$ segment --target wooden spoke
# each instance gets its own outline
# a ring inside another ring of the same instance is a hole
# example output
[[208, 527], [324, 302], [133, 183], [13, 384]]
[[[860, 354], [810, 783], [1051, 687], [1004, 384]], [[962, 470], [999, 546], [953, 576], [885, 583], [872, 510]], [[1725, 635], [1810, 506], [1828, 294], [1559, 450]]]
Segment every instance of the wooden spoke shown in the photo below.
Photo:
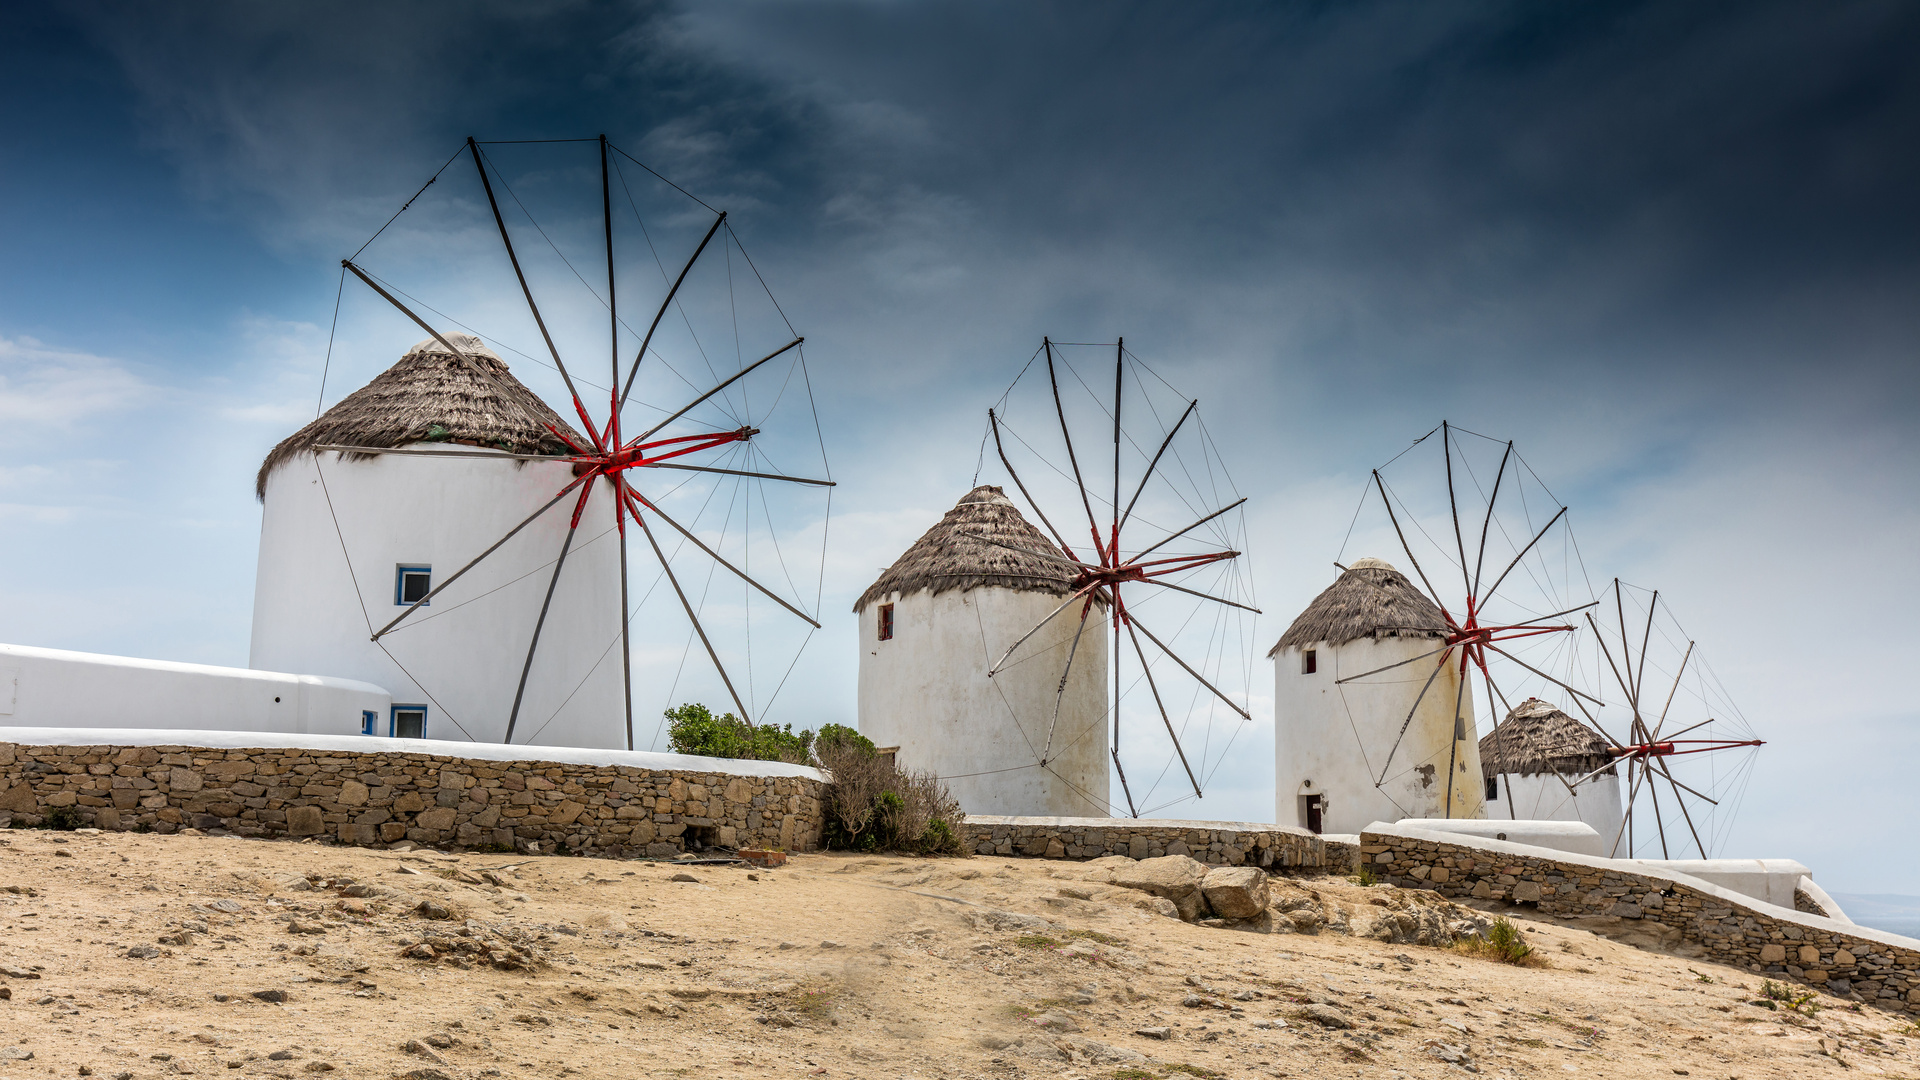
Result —
[[494, 387], [499, 392], [502, 405], [515, 407], [537, 428], [545, 424], [520, 404], [517, 396], [511, 392], [487, 369], [470, 355], [452, 345], [450, 341], [436, 329], [422, 319], [351, 261], [343, 260], [342, 265], [415, 323], [463, 363], [477, 376]]
[[1247, 496], [1242, 498], [1210, 514], [1171, 534], [1133, 557], [1133, 561], [1138, 562], [1154, 551], [1175, 539], [1227, 513], [1248, 501]]
[[1140, 584], [1151, 584], [1258, 614], [1262, 613], [1260, 609], [1181, 586], [1156, 578], [1149, 577], [1139, 580]]
[[1427, 576], [1417, 558], [1412, 551], [1392, 506], [1392, 502], [1385, 489], [1383, 480], [1377, 469], [1372, 471], [1374, 480], [1395, 531], [1409, 560], [1427, 589], [1428, 593], [1451, 623], [1445, 604]]
[[1483, 529], [1469, 595], [1478, 595], [1478, 591], [1492, 516], [1504, 476], [1504, 472], [1513, 451], [1514, 441], [1508, 440], [1496, 477], [1496, 482], [1489, 497], [1487, 512], [1483, 524]]
[[1335, 680], [1335, 685], [1340, 685], [1412, 663], [1446, 650], [1453, 647], [1449, 645], [1443, 645], [1432, 651], [1404, 660], [1355, 675]]
[[722, 210], [671, 286], [667, 295], [658, 308], [633, 362], [630, 372], [619, 395], [616, 412], [623, 409], [638, 370], [659, 324], [674, 300], [682, 284], [695, 263], [725, 221], [727, 214]]
[[[649, 502], [646, 507], [720, 565], [760, 592], [816, 629], [821, 629], [821, 624], [786, 600], [757, 581], [709, 547], [690, 531], [666, 514], [656, 505]], [[628, 489], [625, 496], [630, 500], [635, 500], [639, 497]], [[631, 508], [636, 517], [640, 512], [638, 506]]]
[[1091, 609], [1093, 597], [1088, 597], [1085, 601], [1063, 670], [1056, 689], [1056, 697], [1052, 712], [1047, 738], [1041, 756], [1041, 765], [1045, 766], [1051, 758], [1050, 752], [1063, 702], [1064, 692], [1087, 621], [1087, 616]]
[[1562, 516], [1568, 512], [1568, 508], [1563, 505], [1554, 516], [1529, 542], [1502, 573], [1479, 600], [1482, 607], [1498, 589], [1510, 573]]
[[630, 442], [629, 446], [638, 445], [716, 394], [761, 366], [804, 342], [804, 337], [797, 337], [792, 341], [743, 369], [695, 399]]
[[1376, 788], [1384, 785], [1388, 770], [1407, 731], [1415, 714], [1441, 671], [1445, 668], [1455, 646], [1447, 646], [1412, 704], [1393, 745], [1383, 763], [1380, 777], [1376, 781]]
[[491, 185], [488, 173], [475, 140], [470, 136], [467, 143], [509, 260], [530, 312], [575, 405], [578, 413], [597, 449], [604, 449], [606, 444], [588, 416], [578, 391], [567, 370], [535, 301], [513, 245]]
[[1198, 672], [1161, 640], [1135, 616], [1129, 615], [1130, 625], [1134, 625], [1167, 656], [1172, 659], [1230, 708], [1245, 719], [1250, 721], [1251, 717], [1249, 712], [1236, 703]]
[[1088, 586], [1072, 594], [1063, 602], [1018, 639], [1008, 648], [999, 661], [990, 668], [987, 674], [990, 679], [1001, 670], [1017, 649], [1042, 628], [1075, 602], [1084, 599], [1095, 586]]
[[568, 530], [547, 589], [531, 638], [502, 744], [511, 744], [530, 671], [558, 581], [578, 529], [579, 516], [591, 494], [591, 485], [583, 487], [577, 503], [573, 521]]
[[1152, 458], [1135, 492], [1129, 501], [1119, 523], [1122, 528], [1130, 517], [1132, 510], [1143, 493], [1160, 460], [1185, 422], [1196, 411], [1198, 402], [1196, 398], [1190, 402], [1174, 426], [1168, 433]]
[[751, 725], [753, 721], [744, 705], [684, 591], [644, 517], [636, 513], [635, 518], [676, 594], [736, 707], [742, 720]]
[[377, 641], [415, 611], [511, 539], [529, 524], [561, 501], [574, 488], [584, 483], [586, 478], [581, 477], [568, 484], [560, 493], [513, 528], [503, 537], [432, 589], [423, 597], [409, 606], [381, 629], [373, 634], [370, 640]]
[[1032, 496], [1007, 457], [1000, 434], [999, 423], [994, 410], [990, 408], [989, 413], [990, 426], [999, 458], [1018, 489], [1036, 514], [1068, 555], [1072, 555], [1072, 547], [1060, 532], [1046, 516], [1036, 500]]
[[739, 476], [825, 487], [838, 486], [836, 481], [788, 476], [780, 474], [729, 469], [705, 466], [696, 466], [665, 462], [647, 462], [637, 467], [668, 469]]
[[621, 638], [624, 718], [627, 750], [634, 751], [631, 657], [629, 634], [631, 619], [627, 558], [626, 513], [624, 503], [627, 492], [623, 478], [617, 474], [612, 479], [616, 489], [615, 506], [616, 523], [619, 535], [619, 550], [621, 597]]
[[[1473, 595], [1473, 583], [1467, 567], [1462, 531], [1460, 526], [1458, 506], [1453, 479], [1453, 472], [1451, 460], [1451, 440], [1449, 423], [1442, 420], [1443, 452], [1451, 518], [1458, 553], [1464, 588], [1471, 604]], [[1463, 678], [1462, 686], [1466, 685]]]
[[1163, 702], [1137, 634], [1135, 633], [1131, 617], [1123, 615], [1122, 621], [1125, 625], [1153, 696], [1156, 706], [1197, 798], [1203, 798], [1202, 790], [1187, 759]]
[[1060, 395], [1050, 338], [1043, 338], [1043, 343], [1054, 404], [1074, 477], [1096, 545], [1096, 553], [1103, 546], [1100, 542], [1098, 524], [1091, 509], [1090, 500], [1082, 474], [1078, 466]]

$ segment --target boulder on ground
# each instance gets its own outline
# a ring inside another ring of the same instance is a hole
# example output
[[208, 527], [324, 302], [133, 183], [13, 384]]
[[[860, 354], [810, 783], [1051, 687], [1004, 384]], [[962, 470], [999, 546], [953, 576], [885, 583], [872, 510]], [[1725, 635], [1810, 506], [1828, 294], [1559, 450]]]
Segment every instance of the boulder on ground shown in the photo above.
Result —
[[1216, 867], [1206, 871], [1202, 884], [1202, 890], [1206, 903], [1216, 915], [1225, 918], [1241, 919], [1255, 917], [1266, 911], [1269, 903], [1269, 892], [1266, 873], [1258, 867]]
[[1113, 866], [1109, 881], [1114, 885], [1137, 890], [1167, 899], [1174, 904], [1183, 920], [1192, 921], [1200, 915], [1204, 907], [1202, 885], [1207, 875], [1206, 866], [1186, 856], [1171, 855], [1141, 860], [1125, 866]]

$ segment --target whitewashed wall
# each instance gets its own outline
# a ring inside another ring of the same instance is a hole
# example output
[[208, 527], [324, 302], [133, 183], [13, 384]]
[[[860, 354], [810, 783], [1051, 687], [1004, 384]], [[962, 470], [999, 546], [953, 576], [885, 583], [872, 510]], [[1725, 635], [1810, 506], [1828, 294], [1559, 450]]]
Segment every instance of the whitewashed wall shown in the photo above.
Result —
[[[1437, 656], [1338, 687], [1334, 681], [1431, 652], [1439, 643], [1425, 638], [1362, 638], [1338, 647], [1317, 643], [1317, 673], [1302, 673], [1302, 648], [1290, 646], [1275, 653], [1276, 822], [1304, 827], [1300, 796], [1323, 795], [1323, 833], [1357, 833], [1373, 821], [1409, 818], [1483, 818], [1484, 789], [1474, 724], [1472, 687], [1460, 687], [1457, 662], [1448, 662], [1423, 698], [1419, 698]], [[1421, 703], [1397, 749], [1389, 756], [1416, 699]], [[1454, 741], [1456, 693], [1466, 738]], [[1377, 788], [1375, 782], [1384, 771], [1387, 780]]]
[[1488, 819], [1522, 819], [1580, 821], [1590, 826], [1604, 839], [1606, 847], [1597, 854], [1609, 855], [1623, 820], [1623, 808], [1619, 776], [1604, 774], [1570, 791], [1561, 778], [1552, 774], [1523, 775], [1510, 773], [1498, 777], [1498, 797], [1485, 803]]
[[[986, 670], [1015, 641], [1064, 599], [1038, 592], [983, 588], [969, 591], [896, 597], [894, 637], [878, 641], [878, 601], [861, 611], [859, 627], [858, 724], [862, 733], [880, 746], [898, 745], [901, 767], [939, 773], [968, 814], [1019, 816], [1105, 816], [1109, 813], [1108, 634], [1098, 609], [1089, 616], [1068, 681], [1057, 725], [1052, 720], [1056, 689], [1078, 621], [1070, 608], [1024, 645], [1008, 666], [990, 680]], [[1044, 748], [1050, 723], [1054, 731], [1050, 771], [1032, 767]]]
[[[427, 705], [426, 737], [438, 740], [501, 741], [533, 628], [571, 513], [571, 495], [375, 645], [369, 635], [404, 609], [394, 601], [397, 565], [427, 564], [438, 584], [552, 497], [573, 478], [569, 464], [387, 455], [354, 462], [326, 453], [299, 455], [269, 473], [265, 495], [250, 663], [257, 668], [309, 671], [389, 686], [395, 703]], [[619, 560], [608, 484], [598, 482], [553, 599], [514, 738], [517, 744], [626, 748], [619, 648]]]
[[0, 644], [0, 723], [10, 727], [110, 729], [178, 729], [343, 734], [358, 733], [363, 710], [385, 718], [391, 698], [382, 687], [350, 680]]

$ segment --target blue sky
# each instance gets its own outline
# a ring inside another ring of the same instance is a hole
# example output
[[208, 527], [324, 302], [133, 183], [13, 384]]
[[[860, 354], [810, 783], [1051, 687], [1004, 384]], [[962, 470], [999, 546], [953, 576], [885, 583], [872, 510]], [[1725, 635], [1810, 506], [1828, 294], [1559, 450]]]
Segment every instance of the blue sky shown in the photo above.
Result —
[[[1269, 642], [1327, 581], [1365, 475], [1443, 418], [1515, 440], [1572, 511], [1595, 572], [1663, 588], [1767, 746], [1729, 851], [1801, 858], [1830, 890], [1919, 893], [1908, 793], [1920, 746], [1906, 675], [1919, 633], [1900, 614], [1916, 601], [1916, 257], [1920, 15], [1899, 4], [1296, 5], [731, 4], [333, 5], [324, 13], [242, 4], [9, 6], [0, 21], [0, 640], [243, 665], [259, 516], [251, 479], [265, 450], [313, 414], [341, 257], [352, 252], [470, 134], [500, 139], [606, 134], [731, 216], [807, 345], [839, 488], [821, 634], [788, 719], [809, 726], [852, 714], [852, 598], [968, 487], [985, 411], [1041, 337], [1127, 341], [1202, 405], [1249, 506], [1250, 549]], [[366, 381], [418, 336], [346, 303], [328, 398]], [[1221, 773], [1206, 816], [1266, 818], [1271, 718], [1257, 713], [1243, 762]], [[459, 202], [423, 215], [452, 230]]]

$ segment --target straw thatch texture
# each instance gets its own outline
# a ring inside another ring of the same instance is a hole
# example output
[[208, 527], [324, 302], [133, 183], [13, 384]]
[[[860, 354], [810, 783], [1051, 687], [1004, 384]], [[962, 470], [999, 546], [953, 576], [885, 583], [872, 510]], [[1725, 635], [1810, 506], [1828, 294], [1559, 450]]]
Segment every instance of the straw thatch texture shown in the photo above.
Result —
[[492, 375], [485, 379], [434, 339], [417, 344], [393, 366], [276, 446], [265, 459], [257, 476], [256, 495], [263, 499], [268, 474], [277, 466], [314, 446], [328, 444], [396, 447], [419, 442], [455, 442], [525, 453], [563, 454], [571, 451], [546, 425], [552, 425], [581, 447], [590, 443], [514, 377], [503, 362], [475, 336], [454, 333], [446, 337]]
[[925, 590], [934, 593], [988, 587], [1040, 592], [1064, 597], [1070, 593], [1075, 568], [985, 541], [986, 536], [1004, 544], [1065, 558], [1065, 553], [1025, 519], [999, 487], [982, 485], [969, 492], [871, 585], [854, 604], [855, 613], [893, 593], [906, 595]]
[[1545, 701], [1531, 697], [1514, 708], [1497, 728], [1479, 741], [1479, 751], [1484, 774], [1489, 778], [1501, 773], [1516, 773], [1523, 776], [1547, 773], [1576, 776], [1586, 774], [1607, 765], [1612, 759], [1604, 737]]
[[1382, 560], [1359, 559], [1298, 616], [1268, 655], [1272, 656], [1281, 649], [1324, 642], [1335, 647], [1365, 637], [1445, 638], [1448, 629], [1439, 608], [1403, 575]]

